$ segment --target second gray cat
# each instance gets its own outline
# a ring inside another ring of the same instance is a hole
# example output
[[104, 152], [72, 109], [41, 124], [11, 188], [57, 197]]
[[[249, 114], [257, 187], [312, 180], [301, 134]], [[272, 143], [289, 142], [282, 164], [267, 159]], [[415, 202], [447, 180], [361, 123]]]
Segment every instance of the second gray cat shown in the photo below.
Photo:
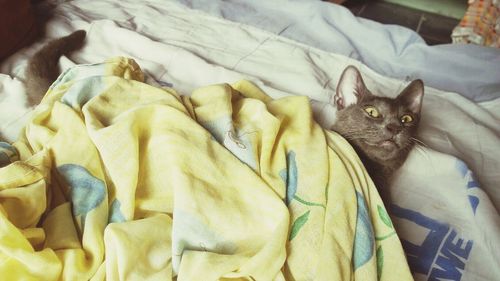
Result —
[[82, 47], [86, 36], [86, 32], [82, 30], [78, 30], [67, 36], [55, 39], [47, 43], [30, 58], [25, 72], [26, 82], [26, 88], [29, 104], [33, 106], [39, 103], [50, 86], [56, 79], [59, 74], [58, 60], [62, 55], [78, 49]]
[[404, 162], [417, 140], [416, 135], [420, 119], [424, 89], [423, 82], [419, 80], [414, 80], [395, 98], [380, 97], [371, 93], [367, 88], [358, 69], [353, 66], [349, 66], [344, 71], [337, 86], [336, 93], [332, 101], [338, 108], [337, 117], [332, 129], [347, 139], [357, 152], [386, 204], [390, 202], [390, 197], [388, 183], [393, 174]]
[[[28, 64], [25, 70], [25, 81], [29, 107], [38, 105], [49, 88], [52, 83], [56, 80], [59, 74], [58, 60], [62, 55], [78, 49], [82, 47], [86, 36], [86, 32], [82, 30], [78, 30], [67, 36], [55, 39], [47, 43], [40, 49], [28, 60]], [[0, 130], [0, 142], [5, 139]]]

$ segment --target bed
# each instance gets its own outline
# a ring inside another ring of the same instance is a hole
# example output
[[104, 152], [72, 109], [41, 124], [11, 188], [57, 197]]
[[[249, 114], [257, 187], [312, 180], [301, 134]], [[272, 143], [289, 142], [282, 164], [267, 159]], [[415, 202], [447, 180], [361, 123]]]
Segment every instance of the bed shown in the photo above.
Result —
[[[78, 0], [42, 2], [38, 8], [55, 16], [48, 21], [44, 39], [9, 56], [0, 66], [0, 131], [7, 142], [0, 145], [0, 195], [2, 276], [27, 279], [108, 280], [408, 280], [494, 280], [500, 276], [500, 192], [500, 53], [497, 49], [468, 45], [445, 45], [429, 47], [413, 31], [357, 18], [343, 7], [320, 1], [189, 1]], [[329, 103], [343, 69], [350, 64], [359, 68], [369, 89], [392, 98], [412, 79], [423, 78], [426, 88], [419, 137], [423, 144], [416, 147], [391, 184], [392, 202], [385, 206], [353, 151], [341, 137], [327, 130], [334, 120], [336, 109]], [[79, 28], [88, 31], [84, 48], [59, 61], [63, 72], [38, 108], [27, 107], [23, 73], [27, 58], [48, 39], [63, 36]], [[272, 135], [270, 126], [278, 121], [288, 125], [287, 130]], [[155, 129], [163, 132], [159, 138], [152, 138]], [[88, 193], [89, 185], [102, 193]]]

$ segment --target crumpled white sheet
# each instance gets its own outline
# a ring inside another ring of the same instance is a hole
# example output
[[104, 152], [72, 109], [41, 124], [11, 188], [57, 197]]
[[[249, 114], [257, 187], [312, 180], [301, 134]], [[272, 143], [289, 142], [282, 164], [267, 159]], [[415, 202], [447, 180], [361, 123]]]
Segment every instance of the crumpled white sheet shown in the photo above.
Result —
[[428, 46], [417, 33], [404, 27], [393, 25], [384, 25], [373, 21], [355, 17], [346, 7], [317, 0], [296, 1], [284, 0], [273, 1], [261, 0], [248, 1], [244, 0], [171, 0], [225, 19], [258, 27], [271, 32], [326, 51], [341, 54], [359, 60], [374, 70], [384, 75], [403, 80], [423, 79], [430, 86], [446, 91], [457, 92], [475, 101], [485, 101], [500, 97], [500, 50], [481, 46], [448, 44]]
[[[59, 5], [47, 31], [49, 37], [57, 37], [82, 28], [88, 31], [87, 44], [82, 50], [73, 54], [69, 60], [62, 60], [66, 66], [75, 63], [96, 63], [113, 56], [123, 55], [135, 58], [148, 75], [149, 83], [171, 86], [182, 94], [189, 94], [193, 89], [213, 83], [233, 82], [245, 78], [253, 81], [274, 98], [292, 95], [309, 95], [317, 120], [326, 128], [334, 121], [335, 109], [327, 103], [333, 93], [342, 70], [349, 64], [357, 65], [361, 71], [369, 88], [386, 96], [395, 96], [405, 86], [405, 82], [385, 77], [356, 61], [340, 55], [326, 52], [252, 27], [215, 18], [170, 2], [150, 0], [138, 2], [131, 0], [78, 0]], [[413, 151], [410, 158], [401, 170], [393, 185], [395, 197], [394, 204], [388, 208], [393, 211], [393, 218], [408, 250], [407, 254], [417, 280], [429, 280], [440, 274], [455, 274], [456, 280], [491, 280], [500, 275], [496, 266], [500, 261], [500, 220], [498, 214], [500, 207], [500, 194], [497, 189], [500, 178], [500, 117], [498, 112], [500, 98], [479, 105], [455, 93], [444, 92], [428, 87], [425, 94], [420, 137], [429, 148], [421, 147]], [[0, 71], [9, 75], [1, 77], [0, 112], [5, 111], [0, 117], [0, 130], [12, 140], [22, 127], [20, 112], [30, 112], [21, 104], [3, 102], [6, 96], [24, 95], [21, 73], [27, 56], [35, 50], [31, 47], [11, 57], [0, 66]]]

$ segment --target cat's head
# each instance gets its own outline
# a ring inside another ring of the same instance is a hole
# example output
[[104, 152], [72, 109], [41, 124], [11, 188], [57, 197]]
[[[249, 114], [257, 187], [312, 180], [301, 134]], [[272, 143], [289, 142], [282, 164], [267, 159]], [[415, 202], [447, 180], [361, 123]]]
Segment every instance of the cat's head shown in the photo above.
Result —
[[338, 106], [337, 118], [332, 128], [344, 137], [357, 149], [362, 151], [366, 157], [376, 162], [394, 160], [402, 157], [406, 158], [409, 151], [413, 146], [420, 118], [424, 89], [422, 80], [414, 80], [395, 98], [380, 97], [372, 94], [366, 87], [359, 71], [353, 66], [348, 66], [344, 71], [337, 86], [336, 93], [331, 102]]

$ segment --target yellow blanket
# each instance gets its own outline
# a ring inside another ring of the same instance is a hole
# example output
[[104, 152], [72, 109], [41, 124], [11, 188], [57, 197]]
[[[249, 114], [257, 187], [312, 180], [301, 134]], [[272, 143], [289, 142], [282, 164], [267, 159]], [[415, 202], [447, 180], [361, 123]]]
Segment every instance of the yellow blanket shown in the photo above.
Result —
[[74, 67], [59, 77], [36, 110], [34, 117], [14, 146], [0, 144], [0, 193], [0, 275], [3, 280], [200, 280], [412, 280], [401, 245], [377, 192], [355, 153], [346, 141], [333, 132], [324, 130], [314, 121], [307, 97], [292, 97], [273, 100], [250, 82], [209, 86], [194, 91], [191, 97], [181, 97], [171, 89], [161, 89], [143, 83], [143, 73], [132, 59], [116, 58], [101, 64]]

